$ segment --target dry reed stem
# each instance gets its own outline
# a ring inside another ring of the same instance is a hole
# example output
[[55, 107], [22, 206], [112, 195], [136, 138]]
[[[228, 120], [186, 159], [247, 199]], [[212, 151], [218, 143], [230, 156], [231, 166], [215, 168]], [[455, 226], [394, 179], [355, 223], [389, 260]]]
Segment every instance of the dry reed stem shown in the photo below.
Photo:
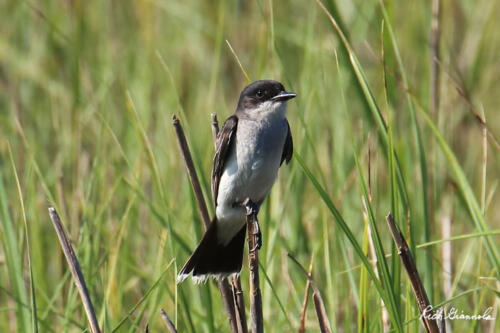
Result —
[[[447, 241], [442, 243], [442, 275], [443, 295], [446, 300], [452, 297], [452, 246], [451, 241]], [[445, 217], [441, 219], [441, 237], [444, 239], [451, 238], [451, 219], [449, 216], [445, 216]]]
[[238, 328], [238, 332], [243, 333], [248, 333], [248, 329], [246, 320], [245, 305], [244, 298], [241, 286], [240, 275], [233, 277], [232, 281], [234, 301], [235, 310]]
[[210, 219], [206, 204], [201, 187], [196, 171], [189, 148], [187, 142], [183, 129], [177, 117], [174, 114], [173, 119], [173, 124], [178, 140], [179, 146], [185, 162], [189, 177], [195, 196], [198, 207], [199, 212], [201, 216], [205, 231], [207, 230], [210, 223]]
[[332, 333], [330, 325], [326, 312], [325, 308], [324, 303], [319, 290], [315, 284], [313, 286], [312, 284], [313, 290], [313, 298], [320, 329], [321, 333]]
[[[371, 227], [369, 223], [369, 220], [365, 198], [362, 196], [363, 212], [363, 218], [366, 225], [367, 223], [367, 233], [371, 260], [374, 273], [377, 278], [379, 277], [378, 266], [378, 261], [373, 240]], [[381, 308], [381, 316], [383, 328], [383, 332], [387, 332], [390, 331], [390, 317], [386, 306], [385, 305], [384, 301], [380, 298]]]
[[[372, 260], [372, 264], [373, 270], [377, 278], [379, 278], [378, 265], [378, 261], [373, 240], [371, 226], [369, 222], [368, 212], [365, 197], [361, 197], [363, 208], [363, 216], [364, 222], [367, 226], [367, 233], [370, 252], [370, 256]], [[372, 204], [372, 194], [371, 171], [371, 148], [372, 142], [370, 132], [368, 136], [367, 144], [368, 148], [367, 156], [368, 162], [368, 201]], [[383, 299], [380, 299], [381, 307], [381, 318], [382, 320], [383, 332], [390, 332], [390, 318], [389, 313]], [[384, 49], [385, 48], [381, 47], [382, 51], [382, 58], [385, 65]], [[383, 24], [382, 26], [382, 37], [383, 35]], [[384, 86], [385, 84], [385, 75], [384, 78]]]
[[160, 310], [162, 319], [164, 320], [165, 324], [168, 329], [170, 333], [177, 333], [177, 328], [176, 330], [175, 326], [168, 316], [164, 309], [162, 309]]
[[48, 209], [52, 222], [58, 236], [60, 243], [69, 266], [75, 283], [83, 303], [90, 330], [93, 333], [101, 333], [93, 306], [88, 291], [83, 274], [80, 268], [80, 265], [65, 231], [59, 216], [55, 208], [51, 206]]
[[313, 290], [313, 299], [318, 320], [319, 328], [322, 333], [330, 333], [332, 332], [329, 320], [327, 315], [322, 297], [319, 289], [313, 279], [311, 274], [307, 272], [303, 266], [298, 262], [299, 261], [288, 252], [288, 257], [295, 263], [306, 276]]
[[[299, 329], [299, 333], [305, 333], [305, 321], [306, 317], [308, 300], [308, 296], [311, 285], [310, 279], [307, 279], [302, 306], [301, 312]], [[310, 277], [312, 273], [313, 260], [313, 256], [311, 254], [311, 257], [307, 274]]]
[[[177, 117], [174, 114], [173, 119], [173, 124], [177, 137], [180, 149], [185, 162], [189, 177], [195, 196], [204, 227], [206, 231], [210, 223], [210, 220], [206, 204], [198, 177], [194, 165], [183, 129]], [[223, 278], [223, 280], [218, 281], [218, 285], [227, 314], [228, 314], [231, 330], [234, 333], [238, 332], [236, 321], [236, 317], [233, 299], [233, 294], [230, 286], [227, 280]]]
[[[444, 299], [450, 299], [452, 296], [452, 245], [451, 241], [447, 241], [442, 243], [442, 283], [443, 293]], [[451, 237], [451, 220], [450, 216], [445, 216], [441, 221], [441, 237], [444, 239]], [[445, 333], [446, 327], [445, 316], [441, 319], [445, 322], [441, 326], [441, 331]]]
[[440, 333], [436, 320], [431, 319], [433, 313], [428, 310], [432, 308], [416, 267], [413, 257], [406, 241], [396, 224], [394, 219], [391, 213], [389, 213], [386, 218], [391, 234], [396, 245], [401, 259], [406, 271], [412, 287], [413, 292], [415, 296], [424, 326], [428, 333]]
[[218, 121], [216, 113], [211, 113], [211, 126], [212, 134], [213, 138], [214, 148], [217, 149], [217, 138], [219, 130], [219, 129]]
[[[441, 78], [441, 74], [439, 64], [434, 59], [439, 61], [440, 57], [441, 21], [441, 0], [432, 0], [432, 14], [430, 34], [430, 65], [431, 69], [430, 86], [430, 116], [436, 124], [439, 124], [439, 115], [441, 88], [440, 90]], [[431, 233], [436, 229], [435, 220], [435, 209], [436, 211], [434, 196], [435, 173], [437, 173], [437, 161], [436, 140], [431, 140], [429, 150], [427, 161], [428, 165], [427, 182], [427, 188], [424, 199], [427, 205], [427, 212], [424, 211], [429, 225], [424, 230], [424, 239], [426, 242], [430, 241]], [[432, 277], [432, 265], [428, 258], [426, 264], [429, 271], [427, 275]], [[434, 292], [429, 290], [432, 299]], [[428, 253], [432, 257], [432, 251]], [[429, 278], [427, 282], [430, 283]], [[433, 286], [430, 284], [429, 287]]]
[[258, 229], [257, 211], [253, 202], [248, 198], [243, 204], [246, 209], [246, 221], [248, 233], [248, 257], [249, 265], [250, 299], [251, 329], [252, 333], [263, 333], [263, 321], [262, 300], [260, 288], [258, 264], [259, 262], [258, 258], [257, 237]]

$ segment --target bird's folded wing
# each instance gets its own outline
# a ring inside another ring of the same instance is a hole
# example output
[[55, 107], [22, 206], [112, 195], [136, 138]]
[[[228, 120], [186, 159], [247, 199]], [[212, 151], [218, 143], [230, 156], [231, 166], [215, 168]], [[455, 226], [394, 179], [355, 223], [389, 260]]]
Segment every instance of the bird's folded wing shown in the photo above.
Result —
[[288, 164], [290, 161], [292, 157], [293, 153], [293, 142], [290, 127], [288, 121], [286, 121], [287, 123], [288, 130], [287, 135], [283, 149], [280, 165], [281, 166], [284, 160]]
[[228, 118], [224, 123], [222, 127], [217, 136], [216, 149], [214, 158], [213, 162], [212, 177], [211, 175], [212, 183], [212, 194], [215, 206], [217, 206], [217, 199], [220, 180], [224, 169], [224, 165], [229, 152], [234, 140], [238, 122], [238, 118], [234, 115]]

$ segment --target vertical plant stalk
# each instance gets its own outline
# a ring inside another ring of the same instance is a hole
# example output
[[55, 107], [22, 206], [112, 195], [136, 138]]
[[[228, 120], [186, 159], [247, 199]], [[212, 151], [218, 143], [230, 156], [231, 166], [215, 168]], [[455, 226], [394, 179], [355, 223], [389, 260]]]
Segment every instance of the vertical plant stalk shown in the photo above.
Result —
[[432, 0], [432, 17], [431, 21], [430, 44], [431, 80], [431, 104], [430, 113], [435, 120], [439, 108], [440, 98], [440, 70], [439, 65], [440, 55], [441, 19], [441, 0]]
[[313, 298], [315, 306], [317, 316], [320, 328], [321, 333], [332, 333], [329, 321], [327, 315], [323, 300], [321, 296], [320, 292], [316, 284], [312, 285], [313, 289]]
[[238, 332], [243, 333], [248, 333], [248, 329], [246, 320], [245, 305], [244, 298], [241, 286], [240, 276], [238, 275], [232, 278], [232, 282], [233, 292], [234, 300], [233, 298], [234, 303], [236, 316], [238, 329]]
[[406, 271], [412, 287], [413, 292], [417, 301], [418, 306], [425, 328], [428, 333], [440, 333], [436, 320], [431, 319], [433, 316], [433, 312], [428, 310], [432, 309], [432, 308], [423, 285], [415, 264], [413, 257], [406, 241], [396, 224], [394, 219], [391, 213], [389, 213], [386, 218], [391, 234], [396, 245], [401, 259]]
[[93, 333], [101, 333], [93, 306], [88, 291], [83, 274], [80, 268], [80, 265], [65, 231], [59, 216], [55, 208], [51, 206], [48, 209], [52, 222], [59, 239], [60, 243], [69, 266], [75, 283], [83, 303], [90, 330]]
[[36, 302], [35, 287], [35, 283], [34, 281], [31, 255], [32, 251], [28, 229], [28, 225], [22, 190], [14, 160], [11, 147], [9, 141], [7, 141], [7, 145], [10, 159], [19, 196], [19, 201], [21, 206], [24, 225], [26, 247], [28, 268], [30, 275], [29, 282], [30, 280], [30, 304], [32, 315], [31, 314], [32, 333], [39, 333], [38, 326], [38, 319]]
[[441, 316], [440, 322], [439, 325], [440, 333], [445, 333], [447, 332], [445, 316]]
[[332, 332], [331, 328], [325, 308], [323, 300], [319, 289], [314, 281], [310, 272], [306, 271], [304, 267], [298, 262], [299, 261], [288, 252], [288, 257], [295, 263], [306, 276], [308, 281], [310, 285], [313, 290], [313, 299], [318, 320], [320, 331], [323, 333], [330, 333]]
[[[496, 318], [498, 317], [499, 309], [499, 297], [496, 297], [493, 306], [494, 311], [493, 309], [492, 317]], [[497, 321], [496, 320], [492, 320], [490, 323], [490, 324], [487, 331], [489, 333], [495, 333], [496, 329], [496, 325]], [[500, 288], [500, 281], [497, 280], [496, 283], [496, 287], [498, 291]], [[443, 332], [441, 333], [445, 333], [447, 332]]]
[[[452, 296], [452, 246], [451, 241], [447, 241], [442, 244], [442, 283], [443, 293], [444, 299], [450, 299]], [[444, 239], [451, 237], [451, 220], [450, 216], [445, 216], [441, 221], [441, 237]], [[444, 321], [441, 326], [442, 331], [446, 330], [445, 316], [442, 316], [442, 320]]]
[[[195, 195], [200, 215], [201, 215], [204, 229], [206, 231], [210, 223], [210, 220], [206, 204], [198, 177], [194, 165], [183, 129], [177, 117], [174, 114], [173, 119], [173, 124], [177, 137], [180, 149], [184, 159], [192, 187]], [[234, 333], [238, 333], [236, 318], [233, 300], [233, 294], [230, 286], [227, 280], [225, 279], [218, 281], [219, 290], [229, 319], [231, 330]]]
[[198, 208], [200, 214], [203, 222], [204, 230], [207, 230], [210, 223], [210, 218], [201, 187], [195, 168], [189, 148], [187, 142], [183, 129], [177, 117], [174, 114], [173, 119], [173, 124], [177, 137], [180, 149], [185, 162], [189, 178], [192, 185]]
[[[442, 281], [443, 293], [444, 299], [450, 299], [452, 296], [452, 246], [451, 241], [447, 241], [442, 243], [442, 262], [443, 260], [442, 269], [442, 275], [443, 283]], [[441, 221], [441, 237], [444, 239], [451, 238], [451, 219], [449, 216], [445, 216]]]
[[[431, 70], [430, 95], [431, 99], [430, 104], [430, 114], [433, 120], [437, 123], [440, 104], [440, 88], [441, 76], [439, 63], [440, 59], [441, 18], [441, 0], [432, 0], [432, 10], [430, 40], [430, 66]], [[428, 182], [426, 197], [428, 209], [428, 225], [425, 226], [425, 242], [430, 241], [430, 235], [433, 229], [436, 229], [435, 222], [435, 176], [437, 173], [437, 153], [435, 140], [431, 140], [430, 144]], [[426, 268], [427, 274], [426, 279], [427, 286], [432, 286], [432, 274], [431, 252], [426, 260]], [[431, 299], [433, 293], [431, 290]]]
[[[306, 283], [306, 285], [304, 295], [304, 299], [302, 304], [302, 308], [301, 312], [299, 329], [298, 332], [301, 333], [305, 333], [305, 324], [307, 309], [308, 300], [308, 296], [311, 285], [310, 279], [308, 279]], [[312, 273], [313, 261], [313, 256], [311, 256], [311, 259], [309, 265], [308, 271], [307, 273], [309, 277], [310, 277]]]
[[166, 326], [170, 333], [177, 333], [177, 328], [176, 330], [175, 326], [168, 316], [164, 309], [161, 309], [160, 312], [161, 312], [161, 316], [164, 321]]
[[[372, 265], [375, 275], [379, 277], [378, 267], [377, 269], [378, 260], [376, 254], [375, 246], [373, 242], [372, 230], [370, 226], [369, 218], [368, 213], [366, 202], [364, 197], [362, 197], [363, 211], [363, 218], [365, 223], [367, 227], [367, 231], [368, 241], [370, 252], [370, 257], [372, 261]], [[390, 319], [388, 311], [383, 299], [380, 300], [381, 306], [381, 316], [383, 328], [383, 332], [390, 332]]]
[[213, 139], [214, 147], [216, 150], [217, 146], [217, 138], [219, 130], [217, 115], [216, 113], [211, 113], [211, 127]]
[[250, 298], [251, 328], [252, 333], [263, 333], [263, 321], [262, 300], [260, 288], [258, 264], [259, 265], [257, 240], [258, 228], [257, 211], [254, 204], [250, 199], [246, 199], [243, 204], [246, 210], [246, 221], [248, 233], [248, 246], [249, 250], [248, 255], [249, 266]]

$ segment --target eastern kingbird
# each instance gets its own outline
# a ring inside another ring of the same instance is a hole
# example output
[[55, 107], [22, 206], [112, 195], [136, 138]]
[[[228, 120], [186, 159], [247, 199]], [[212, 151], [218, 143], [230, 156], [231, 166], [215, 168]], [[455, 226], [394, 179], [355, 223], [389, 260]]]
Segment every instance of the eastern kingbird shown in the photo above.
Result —
[[192, 272], [194, 281], [199, 282], [211, 277], [220, 279], [241, 271], [246, 229], [246, 212], [242, 204], [248, 197], [256, 206], [257, 210], [268, 195], [277, 177], [278, 170], [284, 161], [289, 162], [293, 153], [293, 143], [290, 129], [286, 116], [286, 102], [295, 97], [295, 93], [286, 91], [281, 83], [273, 80], [260, 80], [248, 85], [241, 93], [235, 113], [225, 121], [217, 137], [211, 180], [212, 184], [212, 194], [216, 208], [216, 214], [200, 243], [178, 274], [178, 282], [183, 281]]

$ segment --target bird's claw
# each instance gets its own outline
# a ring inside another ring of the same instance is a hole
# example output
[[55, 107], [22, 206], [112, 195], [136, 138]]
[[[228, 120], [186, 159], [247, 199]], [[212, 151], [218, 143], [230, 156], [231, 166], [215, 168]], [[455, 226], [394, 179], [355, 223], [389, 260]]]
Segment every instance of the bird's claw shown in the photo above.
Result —
[[253, 201], [248, 198], [242, 203], [242, 204], [246, 210], [246, 215], [248, 216], [253, 215], [257, 215], [257, 207]]
[[255, 251], [260, 249], [262, 245], [262, 236], [259, 224], [257, 218], [258, 209], [256, 204], [249, 198], [247, 198], [242, 204], [245, 208], [247, 217], [248, 216], [253, 216], [254, 217], [252, 222], [254, 225], [254, 230], [253, 234], [255, 237], [256, 244], [255, 245], [251, 250], [250, 248], [250, 252], [255, 252]]

